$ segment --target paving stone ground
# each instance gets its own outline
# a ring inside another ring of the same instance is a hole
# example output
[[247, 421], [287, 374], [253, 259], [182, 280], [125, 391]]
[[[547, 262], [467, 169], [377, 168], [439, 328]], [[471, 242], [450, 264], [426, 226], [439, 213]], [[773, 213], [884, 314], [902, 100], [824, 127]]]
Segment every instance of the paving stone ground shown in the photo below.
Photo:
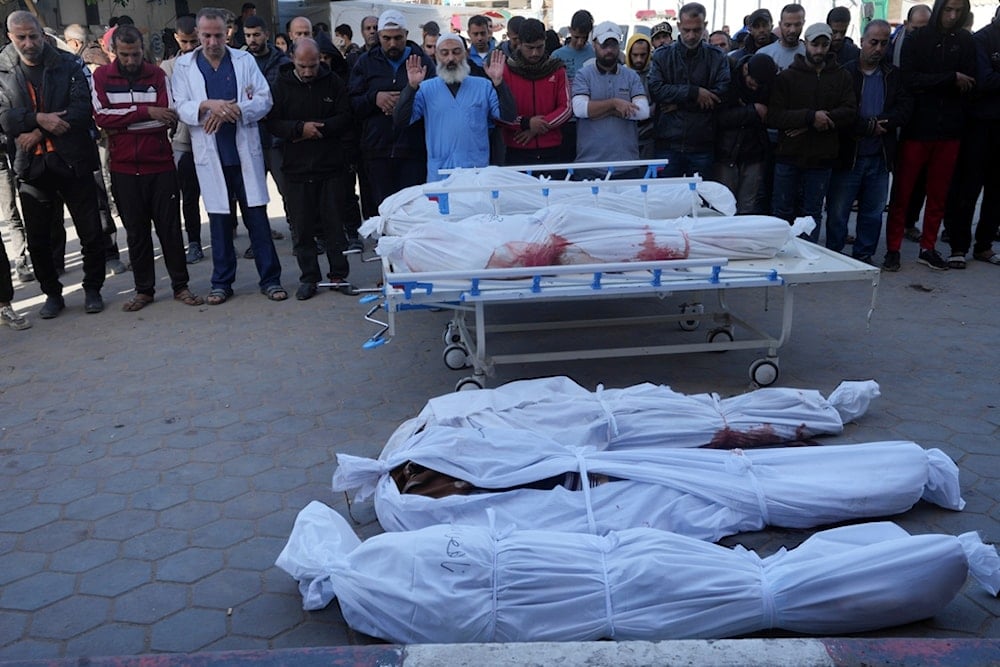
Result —
[[[258, 293], [252, 261], [240, 259], [235, 298], [222, 306], [193, 308], [174, 303], [160, 261], [157, 302], [138, 313], [120, 312], [132, 288], [132, 274], [109, 277], [104, 290], [108, 310], [98, 316], [83, 314], [80, 257], [72, 244], [65, 284], [68, 308], [54, 321], [36, 317], [42, 300], [35, 282], [17, 287], [16, 304], [35, 324], [28, 332], [0, 331], [0, 660], [363, 644], [375, 641], [347, 628], [335, 604], [322, 612], [303, 612], [294, 581], [273, 565], [299, 509], [316, 498], [353, 517], [363, 537], [380, 532], [370, 503], [351, 506], [329, 489], [336, 452], [376, 457], [390, 432], [434, 395], [448, 392], [462, 374], [447, 370], [440, 359], [447, 313], [408, 312], [391, 344], [366, 352], [360, 346], [373, 331], [357, 298], [324, 291], [310, 301], [273, 303]], [[842, 379], [877, 379], [884, 393], [867, 414], [827, 443], [906, 439], [941, 448], [958, 462], [967, 508], [958, 514], [922, 504], [894, 520], [916, 533], [979, 530], [988, 541], [1000, 542], [1000, 338], [1000, 270], [974, 261], [966, 271], [933, 272], [915, 263], [917, 247], [906, 242], [902, 272], [882, 275], [876, 310], [866, 324], [872, 289], [862, 282], [797, 288], [793, 336], [782, 350], [780, 386], [810, 387], [829, 393]], [[679, 391], [731, 395], [748, 390], [747, 367], [760, 353], [737, 351], [726, 353], [502, 366], [490, 383], [563, 373], [588, 387], [619, 387], [646, 381], [667, 384]], [[971, 585], [937, 618], [864, 636], [1000, 638], [1000, 602]], [[772, 530], [726, 539], [768, 553], [800, 543], [809, 531]], [[756, 293], [731, 296], [734, 308], [758, 314], [776, 327], [781, 295]], [[627, 340], [704, 339], [705, 331], [604, 331]], [[285, 287], [295, 292], [297, 272], [288, 239], [278, 242]], [[210, 260], [192, 267], [192, 288], [207, 293]], [[353, 276], [362, 287], [375, 284], [378, 264], [355, 265]], [[579, 317], [578, 306], [557, 303], [546, 310], [558, 317]], [[644, 312], [677, 307], [669, 300], [629, 304]], [[545, 339], [528, 336], [512, 343], [531, 350]], [[272, 225], [283, 230], [285, 222], [272, 204]], [[241, 252], [248, 242], [244, 232], [236, 241]]]

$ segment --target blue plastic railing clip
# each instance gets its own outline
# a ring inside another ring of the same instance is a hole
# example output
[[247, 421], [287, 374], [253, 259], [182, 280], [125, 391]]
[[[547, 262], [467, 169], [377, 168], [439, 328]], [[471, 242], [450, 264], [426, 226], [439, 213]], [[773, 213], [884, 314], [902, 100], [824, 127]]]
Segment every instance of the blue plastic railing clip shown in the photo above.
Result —
[[693, 181], [688, 183], [689, 189], [691, 191], [696, 191], [697, 189], [697, 183]]
[[648, 193], [648, 185], [646, 184], [641, 184], [640, 187], [641, 192], [644, 194]]
[[600, 290], [601, 288], [602, 272], [595, 272], [593, 275], [594, 278], [591, 284], [591, 288], [595, 290]]
[[449, 193], [441, 193], [436, 195], [438, 198], [438, 205], [439, 211], [442, 215], [446, 215], [450, 214], [450, 210]]
[[541, 276], [533, 276], [532, 281], [531, 291], [534, 293], [541, 293], [540, 281], [541, 283]]
[[593, 195], [598, 195], [600, 190], [599, 186], [592, 186], [591, 189]]
[[480, 278], [473, 278], [471, 282], [471, 287], [470, 292], [472, 296], [479, 296], [481, 292], [479, 287], [480, 283]]
[[408, 299], [412, 298], [412, 294], [414, 290], [421, 289], [425, 290], [426, 295], [432, 294], [433, 290], [433, 283], [411, 282], [397, 283], [403, 290], [405, 297]]
[[491, 190], [491, 198], [495, 200], [499, 198], [499, 190]]
[[713, 266], [711, 275], [710, 282], [717, 285], [720, 281], [720, 275], [722, 268], [721, 266]]
[[653, 278], [651, 282], [652, 285], [657, 287], [661, 286], [662, 269], [653, 269]]

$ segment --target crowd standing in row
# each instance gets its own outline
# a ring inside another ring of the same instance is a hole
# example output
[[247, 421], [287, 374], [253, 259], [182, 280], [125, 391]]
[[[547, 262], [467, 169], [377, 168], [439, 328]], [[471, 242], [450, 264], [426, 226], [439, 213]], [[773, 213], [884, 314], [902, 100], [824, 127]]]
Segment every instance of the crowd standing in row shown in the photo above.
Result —
[[[189, 305], [224, 303], [231, 295], [238, 259], [233, 243], [237, 204], [252, 243], [243, 256], [255, 259], [261, 292], [276, 302], [287, 298], [266, 212], [266, 174], [271, 173], [283, 201], [299, 271], [298, 300], [314, 297], [321, 279], [320, 255], [327, 257], [331, 285], [352, 294], [345, 251], [363, 250], [357, 227], [386, 198], [403, 188], [439, 178], [441, 168], [667, 158], [663, 176], [701, 175], [724, 183], [736, 194], [739, 214], [771, 213], [789, 220], [802, 214], [826, 221], [825, 246], [872, 263], [889, 200], [884, 270], [899, 271], [902, 239], [919, 240], [918, 261], [933, 269], [964, 268], [967, 255], [995, 265], [1000, 165], [989, 159], [1000, 145], [1000, 20], [972, 35], [969, 0], [937, 0], [933, 8], [916, 5], [895, 35], [884, 20], [867, 22], [858, 47], [847, 36], [852, 16], [846, 8], [833, 8], [824, 22], [808, 25], [801, 5], [784, 6], [776, 28], [768, 9], [756, 10], [732, 39], [726, 30], [708, 33], [704, 6], [689, 2], [679, 10], [676, 42], [669, 22], [624, 41], [619, 26], [579, 11], [573, 17], [565, 44], [537, 19], [512, 18], [504, 42], [496, 44], [488, 17], [471, 17], [465, 38], [425, 23], [420, 44], [411, 39], [405, 16], [393, 9], [361, 21], [362, 45], [354, 45], [351, 26], [336, 26], [334, 35], [298, 16], [275, 39], [250, 2], [234, 24], [222, 9], [178, 18], [173, 36], [179, 53], [158, 67], [143, 59], [143, 34], [132, 25], [116, 25], [97, 48], [76, 25], [66, 30], [74, 55], [49, 46], [35, 16], [17, 10], [6, 21], [11, 44], [0, 54], [0, 122], [11, 164], [5, 180], [20, 193], [27, 250], [46, 300], [38, 314], [52, 319], [62, 310], [62, 206], [66, 205], [82, 242], [85, 312], [102, 311], [101, 287], [117, 247], [106, 222], [115, 203], [127, 234], [136, 292], [122, 307], [134, 312], [154, 301], [152, 229], [157, 232], [175, 299]], [[213, 272], [206, 300], [190, 291], [186, 265], [203, 259], [198, 198], [209, 213]], [[10, 306], [13, 290], [8, 271], [1, 273], [0, 294], [3, 322], [17, 329], [29, 326]], [[112, 196], [104, 205], [94, 122], [106, 139]], [[946, 261], [935, 249], [942, 220], [952, 249]], [[15, 272], [30, 280], [22, 248], [15, 248]], [[984, 199], [973, 245], [972, 216], [980, 191]], [[857, 203], [856, 238], [848, 237], [848, 217]], [[17, 208], [0, 197], [3, 215]], [[912, 227], [923, 207], [922, 229]]]

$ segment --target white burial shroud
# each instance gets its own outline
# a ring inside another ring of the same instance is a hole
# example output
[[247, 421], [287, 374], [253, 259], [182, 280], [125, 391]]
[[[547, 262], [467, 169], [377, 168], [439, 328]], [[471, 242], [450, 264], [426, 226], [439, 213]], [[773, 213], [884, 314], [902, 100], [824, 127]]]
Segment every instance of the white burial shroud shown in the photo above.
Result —
[[818, 435], [840, 435], [844, 424], [865, 414], [872, 400], [881, 395], [875, 381], [845, 381], [826, 398], [818, 391], [792, 388], [765, 388], [723, 399], [717, 394], [685, 394], [673, 391], [668, 386], [645, 383], [619, 389], [606, 389], [600, 386], [593, 392], [564, 376], [510, 382], [499, 387], [470, 392], [455, 392], [430, 399], [418, 415], [402, 423], [386, 442], [381, 459], [419, 431], [436, 426], [467, 427], [471, 428], [510, 427], [538, 432], [566, 445], [588, 446], [600, 449], [622, 449], [646, 447], [749, 447], [798, 441]]
[[361, 543], [341, 516], [321, 503], [313, 502], [298, 515], [290, 539], [275, 563], [299, 581], [305, 609], [320, 609], [337, 596], [345, 619], [353, 629], [397, 643], [503, 642], [723, 638], [772, 628], [821, 635], [861, 632], [917, 621], [938, 614], [960, 590], [970, 573], [995, 596], [1000, 580], [1000, 557], [975, 534], [911, 536], [893, 523], [860, 524], [819, 532], [796, 548], [763, 558], [740, 547], [730, 549], [663, 531], [637, 528], [601, 536], [547, 531], [513, 531], [502, 527], [438, 525], [412, 532], [381, 534]]
[[[957, 466], [943, 452], [902, 441], [833, 446], [738, 450], [648, 448], [604, 450], [564, 445], [543, 435], [524, 430], [493, 428], [478, 429], [437, 427], [415, 435], [385, 457], [375, 460], [340, 454], [333, 478], [333, 491], [355, 491], [359, 502], [372, 496], [380, 524], [386, 531], [405, 531], [450, 522], [484, 525], [489, 509], [500, 523], [524, 528], [600, 534], [633, 527], [653, 527], [708, 541], [769, 526], [805, 528], [854, 519], [889, 516], [907, 511], [921, 498], [950, 510], [963, 508]], [[464, 482], [454, 485], [457, 494], [435, 497], [402, 492], [389, 472], [410, 462]], [[546, 480], [565, 480], [569, 473], [573, 488], [554, 483], [544, 489], [523, 487]]]

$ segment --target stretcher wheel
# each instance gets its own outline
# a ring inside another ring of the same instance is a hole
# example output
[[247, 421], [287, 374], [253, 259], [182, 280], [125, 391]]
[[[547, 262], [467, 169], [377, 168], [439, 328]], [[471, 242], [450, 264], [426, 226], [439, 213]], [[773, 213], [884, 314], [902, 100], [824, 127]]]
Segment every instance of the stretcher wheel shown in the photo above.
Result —
[[457, 344], [451, 344], [444, 349], [443, 356], [443, 360], [447, 368], [454, 370], [459, 370], [468, 367], [468, 353], [465, 347]]
[[[696, 302], [695, 304], [682, 304], [681, 309], [682, 314], [696, 314], [700, 315], [704, 313], [704, 305]], [[682, 320], [678, 323], [680, 328], [685, 331], [695, 331], [700, 325], [700, 319], [692, 319], [688, 320]]]
[[457, 382], [455, 388], [456, 392], [476, 390], [485, 388], [483, 382], [475, 376], [471, 376], [462, 379]]
[[749, 370], [750, 379], [757, 385], [761, 387], [766, 387], [775, 383], [779, 375], [779, 369], [776, 360], [768, 359], [758, 359], [751, 364]]
[[455, 327], [448, 325], [445, 329], [443, 337], [445, 345], [449, 345], [461, 342], [461, 336], [459, 332]]
[[[734, 340], [734, 336], [731, 330], [723, 328], [715, 329], [709, 332], [708, 337], [708, 343], [717, 343], [721, 344], [733, 342]], [[717, 352], [724, 352], [728, 350], [722, 349]]]

